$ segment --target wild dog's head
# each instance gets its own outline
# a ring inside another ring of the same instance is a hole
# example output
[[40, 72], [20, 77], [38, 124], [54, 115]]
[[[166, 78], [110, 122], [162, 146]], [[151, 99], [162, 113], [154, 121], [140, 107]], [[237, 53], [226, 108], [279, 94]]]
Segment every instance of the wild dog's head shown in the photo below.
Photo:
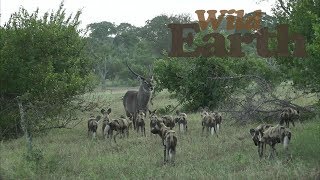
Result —
[[161, 127], [165, 126], [162, 120], [157, 119], [156, 122], [155, 120], [153, 126], [151, 126], [151, 133], [156, 134], [160, 134], [161, 130]]
[[150, 119], [150, 127], [153, 127], [158, 120], [158, 118], [156, 114], [155, 115], [156, 110], [152, 111], [149, 110], [150, 117], [149, 115]]
[[260, 135], [261, 137], [260, 131], [255, 129], [250, 129], [250, 133], [252, 137], [253, 143], [254, 141], [255, 146], [258, 146], [260, 139]]
[[201, 118], [203, 119], [204, 117], [209, 115], [209, 112], [207, 110], [203, 109], [200, 111]]
[[156, 109], [152, 111], [151, 110], [147, 110], [149, 111], [149, 116], [150, 118], [155, 115], [156, 115], [156, 113], [157, 109]]
[[110, 118], [111, 108], [106, 109], [108, 110], [102, 109], [101, 110], [102, 115], [103, 113], [103, 121], [105, 121], [110, 122]]
[[179, 123], [181, 123], [186, 124], [187, 122], [187, 117], [186, 113], [180, 113], [179, 116]]

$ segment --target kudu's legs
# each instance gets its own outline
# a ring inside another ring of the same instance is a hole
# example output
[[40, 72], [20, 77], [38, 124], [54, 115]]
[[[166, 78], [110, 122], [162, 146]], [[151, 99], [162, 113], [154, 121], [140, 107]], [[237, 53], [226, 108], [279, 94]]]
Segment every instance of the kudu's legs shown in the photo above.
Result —
[[166, 146], [164, 146], [164, 163], [166, 163]]

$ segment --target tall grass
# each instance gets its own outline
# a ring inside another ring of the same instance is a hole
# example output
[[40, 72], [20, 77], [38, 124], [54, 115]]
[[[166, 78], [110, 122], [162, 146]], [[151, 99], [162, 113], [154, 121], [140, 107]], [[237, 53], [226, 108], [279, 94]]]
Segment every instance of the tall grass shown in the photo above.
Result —
[[[35, 153], [30, 156], [26, 154], [25, 138], [0, 143], [0, 178], [7, 179], [313, 179], [320, 174], [320, 122], [318, 117], [302, 124], [296, 123], [296, 127], [291, 128], [293, 135], [289, 148], [293, 157], [291, 161], [286, 161], [285, 153], [281, 145], [276, 146], [278, 154], [273, 161], [265, 158], [260, 161], [258, 157], [257, 147], [253, 144], [248, 130], [259, 125], [255, 124], [240, 126], [235, 125], [228, 119], [224, 119], [219, 137], [212, 136], [206, 137], [201, 135], [200, 114], [188, 114], [188, 132], [184, 134], [178, 134], [177, 156], [175, 166], [163, 164], [163, 148], [160, 137], [150, 134], [147, 120], [147, 137], [143, 137], [132, 130], [129, 138], [119, 139], [117, 144], [112, 141], [102, 139], [101, 127], [98, 131], [98, 140], [93, 140], [87, 137], [86, 120], [73, 129], [56, 129], [43, 136], [33, 137]], [[112, 110], [112, 119], [124, 114], [121, 98], [125, 92], [122, 90], [113, 92], [88, 94], [87, 96], [95, 96], [106, 99]], [[162, 108], [170, 104], [176, 105], [177, 101], [169, 98], [168, 92], [163, 92], [155, 98], [153, 108]], [[97, 108], [94, 113], [100, 113]], [[269, 152], [269, 148], [267, 148], [266, 156]]]

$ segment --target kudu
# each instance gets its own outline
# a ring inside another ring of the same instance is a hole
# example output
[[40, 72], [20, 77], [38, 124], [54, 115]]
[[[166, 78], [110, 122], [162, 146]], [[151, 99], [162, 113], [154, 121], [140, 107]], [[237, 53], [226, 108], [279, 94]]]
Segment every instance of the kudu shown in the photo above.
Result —
[[141, 83], [138, 91], [132, 90], [127, 91], [124, 96], [123, 99], [123, 103], [127, 118], [128, 117], [133, 116], [132, 119], [133, 121], [134, 129], [136, 129], [136, 121], [138, 110], [142, 110], [146, 116], [148, 108], [148, 106], [154, 87], [153, 80], [153, 76], [150, 77], [152, 78], [146, 78], [140, 75], [135, 72], [129, 67], [127, 61], [126, 64], [129, 70], [139, 79]]

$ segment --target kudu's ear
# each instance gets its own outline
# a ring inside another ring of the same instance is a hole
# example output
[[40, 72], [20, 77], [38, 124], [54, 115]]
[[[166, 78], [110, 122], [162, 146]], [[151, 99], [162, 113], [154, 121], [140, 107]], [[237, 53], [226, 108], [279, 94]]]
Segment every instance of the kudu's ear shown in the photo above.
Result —
[[111, 112], [111, 108], [108, 108], [107, 113], [108, 114], [112, 113]]
[[146, 79], [145, 78], [141, 76], [137, 76], [137, 79], [141, 82], [142, 82]]

